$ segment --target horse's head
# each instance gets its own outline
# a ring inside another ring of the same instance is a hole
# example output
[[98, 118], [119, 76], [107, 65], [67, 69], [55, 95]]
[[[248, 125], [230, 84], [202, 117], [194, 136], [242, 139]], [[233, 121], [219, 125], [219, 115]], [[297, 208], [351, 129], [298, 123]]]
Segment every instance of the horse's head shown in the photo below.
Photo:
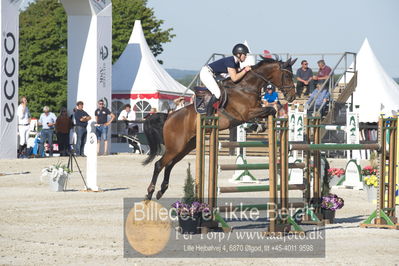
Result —
[[297, 58], [292, 61], [290, 57], [286, 62], [279, 61], [272, 59], [264, 58], [264, 60], [259, 63], [254, 69], [256, 73], [262, 75], [265, 80], [274, 84], [283, 94], [285, 98], [288, 102], [294, 101], [296, 97], [295, 88], [294, 84], [293, 79], [292, 65], [296, 62]]

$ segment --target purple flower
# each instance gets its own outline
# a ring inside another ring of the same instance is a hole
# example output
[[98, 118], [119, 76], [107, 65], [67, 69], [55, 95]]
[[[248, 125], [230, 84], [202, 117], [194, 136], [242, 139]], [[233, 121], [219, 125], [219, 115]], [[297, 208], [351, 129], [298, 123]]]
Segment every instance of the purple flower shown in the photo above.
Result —
[[183, 203], [179, 201], [176, 201], [176, 202], [172, 204], [172, 207], [176, 209], [177, 214], [180, 216], [189, 216], [193, 217], [201, 213], [210, 214], [210, 209], [207, 203], [201, 203], [196, 201], [190, 204]]
[[334, 194], [329, 194], [328, 196], [324, 196], [322, 199], [321, 207], [324, 209], [332, 210], [334, 211], [338, 209], [341, 209], [344, 205], [344, 200], [336, 195]]

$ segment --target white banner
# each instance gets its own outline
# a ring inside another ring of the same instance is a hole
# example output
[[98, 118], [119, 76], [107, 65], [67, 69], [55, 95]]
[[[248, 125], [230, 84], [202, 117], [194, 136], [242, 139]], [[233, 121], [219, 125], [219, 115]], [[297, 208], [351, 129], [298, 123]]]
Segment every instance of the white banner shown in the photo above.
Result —
[[0, 113], [0, 159], [7, 158], [12, 159], [17, 157], [17, 125], [18, 89], [19, 45], [19, 7], [21, 3], [21, 0], [2, 0], [0, 4], [1, 20], [1, 39], [0, 43], [1, 51], [1, 79], [0, 77], [1, 87], [0, 104], [1, 108]]
[[356, 112], [348, 112], [347, 115], [347, 126], [346, 124], [347, 142], [349, 144], [358, 144], [360, 143], [359, 124], [359, 114]]
[[296, 120], [295, 118], [296, 123], [295, 128], [295, 141], [304, 141], [304, 119], [305, 113], [303, 112], [299, 112], [299, 110], [296, 114]]
[[[359, 118], [359, 113], [357, 112], [351, 112], [347, 111], [346, 124], [346, 134], [347, 144], [359, 144], [360, 142]], [[348, 160], [353, 159], [359, 160], [363, 157], [364, 158], [366, 158], [366, 153], [369, 153], [369, 151], [363, 150], [348, 150], [347, 152], [347, 156]]]

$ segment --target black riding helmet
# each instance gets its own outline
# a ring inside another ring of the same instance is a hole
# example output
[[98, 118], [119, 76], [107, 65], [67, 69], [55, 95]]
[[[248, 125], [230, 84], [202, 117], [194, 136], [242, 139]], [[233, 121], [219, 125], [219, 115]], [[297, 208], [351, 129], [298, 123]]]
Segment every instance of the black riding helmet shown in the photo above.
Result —
[[274, 93], [275, 89], [275, 86], [272, 84], [271, 83], [267, 84], [264, 88], [267, 90], [269, 90], [269, 89], [273, 91]]
[[233, 48], [232, 53], [233, 55], [242, 54], [248, 54], [249, 52], [249, 50], [247, 46], [243, 44], [239, 43], [240, 44], [236, 44]]

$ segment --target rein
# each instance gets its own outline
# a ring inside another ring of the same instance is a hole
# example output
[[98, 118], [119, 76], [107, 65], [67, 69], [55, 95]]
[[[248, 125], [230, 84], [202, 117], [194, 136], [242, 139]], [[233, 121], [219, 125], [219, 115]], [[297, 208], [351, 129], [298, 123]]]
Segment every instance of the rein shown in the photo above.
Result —
[[[251, 69], [250, 71], [257, 77], [261, 79], [267, 83], [265, 84], [271, 84], [278, 88], [283, 89], [289, 88], [292, 86], [288, 86], [284, 85], [284, 82], [283, 75], [281, 75], [281, 82], [282, 86], [281, 88], [269, 80], [262, 76], [262, 75]], [[290, 71], [285, 69], [281, 69], [280, 67], [280, 70], [284, 72], [285, 71], [293, 75], [294, 74]]]

